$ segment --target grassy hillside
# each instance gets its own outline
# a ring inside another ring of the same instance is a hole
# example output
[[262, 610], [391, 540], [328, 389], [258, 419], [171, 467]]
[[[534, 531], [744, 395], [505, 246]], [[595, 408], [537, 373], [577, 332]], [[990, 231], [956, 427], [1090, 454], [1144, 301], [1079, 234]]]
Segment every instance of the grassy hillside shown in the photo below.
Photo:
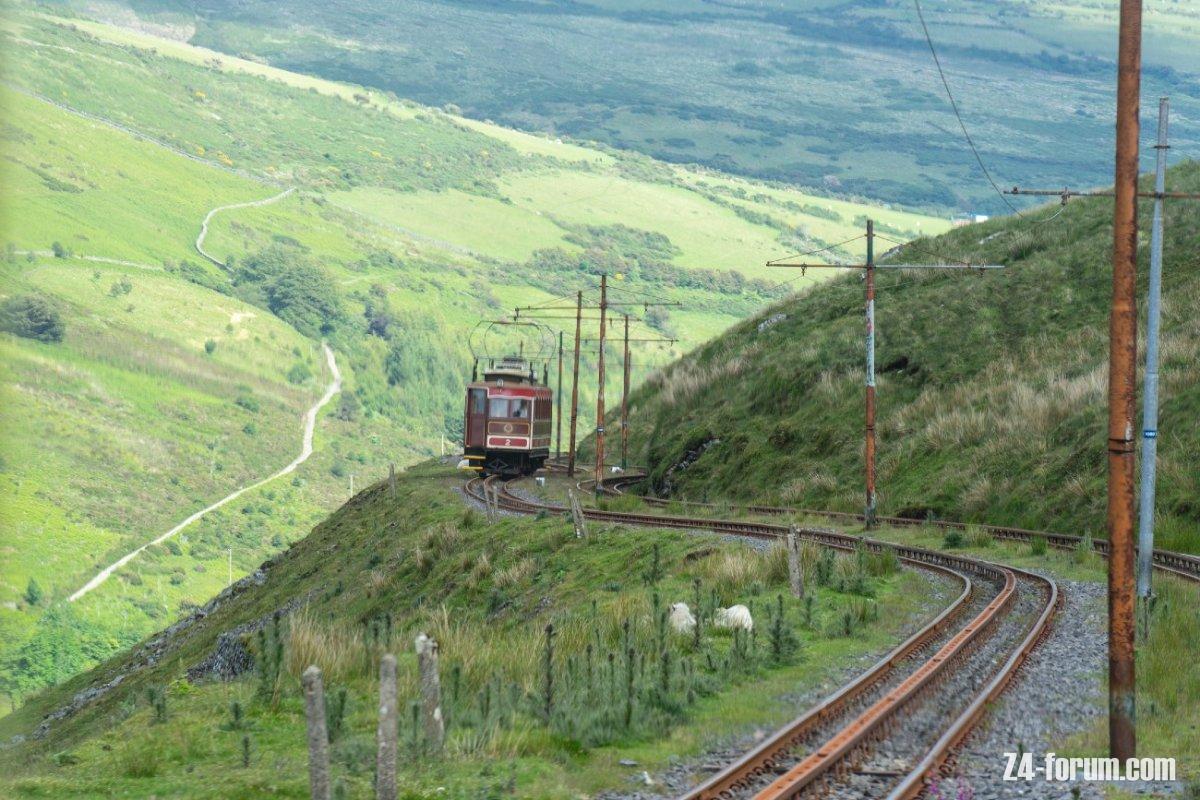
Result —
[[[918, 241], [890, 256], [898, 262], [927, 261], [934, 255], [1007, 265], [1005, 271], [987, 273], [881, 272], [877, 278], [879, 497], [880, 513], [951, 518], [1104, 536], [1107, 338], [1110, 286], [1111, 202], [1095, 199], [1072, 202], [1058, 218], [1044, 222], [1052, 208], [1027, 219], [997, 220]], [[658, 490], [693, 498], [750, 498], [805, 507], [859, 511], [862, 507], [862, 277], [847, 275], [775, 305], [650, 378], [634, 396], [631, 437]], [[1157, 541], [1162, 547], [1200, 552], [1200, 441], [1195, 419], [1200, 410], [1199, 331], [1193, 310], [1200, 296], [1200, 210], [1193, 204], [1170, 204], [1166, 214]], [[1168, 183], [1179, 191], [1200, 189], [1200, 165], [1190, 161], [1169, 171]], [[1139, 273], [1143, 299], [1146, 272]]]
[[[3, 62], [0, 302], [45, 298], [65, 322], [62, 340], [48, 343], [6, 334], [1, 337], [4, 436], [0, 438], [0, 632], [0, 713], [44, 685], [63, 679], [188, 612], [236, 577], [295, 539], [346, 495], [355, 478], [438, 451], [443, 434], [454, 445], [470, 358], [465, 339], [475, 320], [594, 287], [599, 270], [613, 272], [616, 290], [670, 296], [686, 307], [632, 323], [634, 338], [673, 335], [686, 343], [639, 346], [633, 365], [634, 381], [780, 295], [760, 266], [770, 255], [843, 241], [867, 209], [907, 235], [946, 228], [945, 220], [822, 197], [523, 133], [421, 106], [377, 90], [291, 73], [146, 34], [67, 16], [62, 7], [6, 2], [0, 9]], [[252, 492], [142, 555], [77, 604], [64, 600], [104, 566], [221, 497], [282, 467], [300, 451], [300, 417], [329, 383], [318, 339], [331, 342], [347, 384], [317, 426], [316, 454], [293, 476]], [[203, 246], [220, 264], [203, 259], [193, 244], [211, 209], [277, 197], [286, 187], [297, 190], [270, 204], [226, 209], [212, 216]], [[590, 430], [596, 388], [584, 383], [580, 431]], [[583, 374], [594, 375], [595, 353], [586, 353]]]
[[[0, 741], [30, 730], [79, 691], [125, 677], [84, 709], [48, 725], [45, 735], [0, 751], [0, 793], [14, 797], [306, 797], [304, 717], [297, 676], [310, 662], [321, 665], [331, 697], [345, 691], [345, 710], [333, 740], [334, 778], [349, 799], [372, 797], [378, 657], [385, 652], [398, 653], [402, 717], [401, 783], [410, 797], [528, 796], [566, 798], [629, 785], [630, 776], [665, 767], [673, 757], [699, 753], [716, 739], [790, 717], [790, 705], [776, 698], [818, 691], [843, 670], [870, 658], [935, 610], [926, 601], [936, 585], [943, 604], [953, 589], [941, 580], [896, 569], [894, 559], [804, 551], [812, 606], [787, 598], [773, 639], [771, 614], [786, 586], [786, 558], [780, 548], [762, 553], [715, 535], [591, 525], [591, 537], [577, 540], [567, 518], [503, 518], [490, 525], [458, 494], [462, 478], [449, 468], [425, 464], [401, 476], [394, 495], [384, 481], [365, 490], [264, 568], [262, 581], [246, 581], [204, 616], [37, 697], [0, 723]], [[410, 706], [417, 690], [412, 640], [419, 630], [439, 640], [448, 726], [447, 758], [428, 758], [413, 744]], [[716, 603], [749, 603], [760, 630], [745, 642], [704, 624], [699, 640], [662, 631], [656, 609], [682, 599], [709, 610]], [[192, 669], [207, 660], [226, 630], [225, 655], [246, 647], [259, 666], [225, 681]], [[545, 717], [544, 629], [555, 626], [552, 715]], [[287, 612], [278, 627], [283, 656], [276, 663], [274, 611]], [[146, 701], [151, 690], [166, 695], [161, 714]], [[633, 652], [632, 684], [627, 658]]]
[[[901, 202], [971, 211], [1008, 211], [978, 172], [950, 111], [911, 0], [786, 0], [774, 3], [641, 0], [500, 3], [475, 0], [300, 0], [286, 4], [219, 0], [76, 3], [106, 17], [157, 29], [219, 51], [262, 59], [271, 65], [381, 87], [435, 106], [453, 104], [471, 117], [607, 143], [678, 163], [700, 163], [728, 171]], [[1117, 0], [926, 2], [925, 16], [968, 126], [999, 183], [1058, 186], [1066, 179], [1095, 184], [1109, 181]], [[1200, 13], [1194, 3], [1174, 2], [1146, 8], [1145, 98], [1168, 94], [1183, 117], [1200, 111]], [[1197, 137], [1180, 127], [1176, 145], [1195, 146]]]

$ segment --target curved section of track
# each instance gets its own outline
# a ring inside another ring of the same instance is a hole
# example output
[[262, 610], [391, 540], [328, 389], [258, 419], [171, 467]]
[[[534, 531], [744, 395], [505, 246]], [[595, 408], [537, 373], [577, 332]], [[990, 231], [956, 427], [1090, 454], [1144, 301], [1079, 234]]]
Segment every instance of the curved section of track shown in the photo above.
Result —
[[[1081, 536], [1019, 528], [939, 520], [929, 520], [901, 517], [877, 517], [877, 522], [898, 527], [932, 526], [939, 529], [964, 531], [970, 528], [981, 530], [998, 539], [1027, 543], [1037, 538], [1045, 539], [1048, 546], [1063, 550], [1075, 550], [1085, 538]], [[737, 510], [758, 516], [800, 516], [819, 517], [846, 523], [864, 523], [866, 518], [860, 514], [760, 505], [721, 505], [692, 501], [672, 500], [639, 495], [639, 499], [649, 505], [663, 507], [676, 504], [682, 507]], [[1176, 575], [1190, 581], [1200, 582], [1200, 556], [1159, 549], [1154, 549], [1152, 559], [1154, 567], [1162, 572]], [[622, 494], [623, 487], [643, 482], [645, 474], [627, 473], [606, 478], [600, 482], [604, 493]], [[1107, 558], [1109, 549], [1107, 540], [1092, 540], [1093, 550]], [[595, 479], [585, 479], [579, 483], [581, 489], [595, 486]]]
[[[827, 787], [835, 776], [845, 777], [853, 764], [863, 762], [879, 743], [903, 740], [905, 756], [903, 770], [874, 771], [868, 786], [846, 796], [905, 798], [916, 796], [982, 714], [987, 702], [1000, 693], [1048, 627], [1060, 599], [1054, 581], [1029, 572], [976, 559], [813, 528], [797, 528], [800, 536], [828, 547], [846, 550], [861, 546], [873, 551], [891, 550], [904, 562], [954, 575], [964, 584], [963, 594], [936, 619], [863, 674], [685, 796], [689, 800], [754, 797], [760, 800], [797, 797], [812, 789]], [[778, 540], [794, 528], [767, 523], [612, 511], [584, 509], [587, 519], [641, 526], [694, 529], [766, 540]], [[496, 478], [468, 481], [466, 493], [482, 502], [489, 492], [500, 506], [515, 513], [566, 512], [565, 507], [522, 499]], [[625, 474], [601, 482], [606, 488], [635, 481], [639, 476]], [[977, 586], [989, 584], [993, 589], [977, 591]], [[913, 729], [920, 735], [897, 735]]]

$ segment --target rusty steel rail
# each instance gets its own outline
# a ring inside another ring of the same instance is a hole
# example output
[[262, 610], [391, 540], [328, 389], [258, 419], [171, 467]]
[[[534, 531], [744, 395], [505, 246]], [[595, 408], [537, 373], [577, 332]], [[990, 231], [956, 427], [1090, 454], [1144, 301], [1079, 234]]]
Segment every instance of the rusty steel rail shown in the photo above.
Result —
[[[974, 585], [969, 577], [960, 572], [939, 566], [921, 565], [922, 567], [947, 572], [963, 582], [963, 590], [957, 599], [930, 622], [853, 680], [784, 726], [735, 762], [736, 769], [723, 771], [691, 791], [686, 798], [716, 797], [756, 778], [773, 772], [777, 763], [820, 725], [842, 713], [856, 700], [888, 677], [901, 662], [931, 643], [968, 604], [975, 591]], [[730, 775], [736, 775], [738, 779], [730, 780]]]
[[[892, 550], [901, 559], [921, 565], [1004, 577], [1005, 589], [975, 618], [905, 680], [760, 794], [759, 798], [793, 798], [841, 764], [845, 758], [883, 735], [883, 730], [894, 721], [901, 709], [928, 690], [949, 665], [983, 639], [1015, 598], [1017, 575], [1044, 586], [1047, 600], [1040, 615], [1020, 647], [913, 770], [905, 777], [897, 789], [917, 793], [984, 712], [986, 703], [998, 695], [1048, 628], [1059, 600], [1055, 581], [1023, 570], [924, 549], [816, 529], [801, 529], [799, 535], [827, 546], [848, 549], [861, 545], [873, 551]], [[778, 759], [792, 749], [804, 735], [814, 729], [823, 709], [828, 720], [831, 710], [823, 704], [792, 722], [738, 761], [684, 797], [688, 800], [733, 796], [733, 792], [749, 787], [757, 777], [774, 770]], [[657, 527], [701, 529], [757, 538], [776, 540], [791, 529], [766, 523], [679, 517], [586, 509], [585, 516], [596, 520]], [[831, 698], [841, 708], [872, 686], [891, 668], [880, 663]], [[512, 494], [505, 483], [496, 488], [496, 497], [506, 508], [524, 513], [565, 510], [562, 506], [532, 502]], [[481, 499], [479, 487], [495, 478], [468, 482], [467, 493]], [[637, 476], [624, 475], [602, 480], [601, 485], [634, 481]], [[938, 617], [944, 626], [951, 612], [951, 608]], [[921, 646], [917, 645], [908, 647], [909, 655]]]
[[1059, 607], [1061, 596], [1055, 583], [1050, 581], [1047, 602], [1039, 618], [1022, 642], [1020, 647], [1012, 653], [1002, 668], [942, 735], [925, 757], [888, 796], [886, 800], [912, 800], [920, 795], [924, 788], [940, 769], [950, 755], [962, 742], [986, 712], [988, 705], [1002, 693], [1048, 630], [1051, 619]]
[[[822, 745], [754, 796], [763, 799], [790, 800], [825, 776], [846, 758], [865, 745], [939, 677], [954, 660], [979, 641], [1011, 604], [1016, 596], [1016, 575], [1010, 570], [1004, 568], [1005, 584], [1003, 590], [969, 623], [960, 630], [932, 657], [926, 661], [899, 685], [846, 725]], [[689, 798], [706, 796], [688, 794]]]
[[[1076, 535], [994, 525], [943, 520], [930, 520], [901, 517], [877, 516], [875, 521], [898, 527], [910, 527], [931, 526], [939, 529], [965, 531], [969, 528], [979, 529], [997, 539], [1027, 543], [1037, 538], [1045, 539], [1048, 546], [1063, 550], [1075, 550], [1085, 537]], [[735, 509], [762, 516], [813, 516], [853, 523], [862, 523], [866, 520], [862, 514], [751, 504], [734, 504], [723, 506], [717, 504], [694, 501], [674, 500], [637, 495], [647, 504], [662, 507], [675, 503], [685, 506], [714, 509], [726, 508]], [[1163, 572], [1172, 574], [1192, 582], [1200, 582], [1200, 556], [1155, 548], [1153, 552], [1153, 566]], [[607, 478], [602, 481], [602, 490], [611, 494], [624, 494], [623, 487], [644, 481], [645, 475], [624, 474]], [[1103, 539], [1093, 539], [1092, 544], [1093, 550], [1107, 559], [1109, 553], [1109, 542]]]

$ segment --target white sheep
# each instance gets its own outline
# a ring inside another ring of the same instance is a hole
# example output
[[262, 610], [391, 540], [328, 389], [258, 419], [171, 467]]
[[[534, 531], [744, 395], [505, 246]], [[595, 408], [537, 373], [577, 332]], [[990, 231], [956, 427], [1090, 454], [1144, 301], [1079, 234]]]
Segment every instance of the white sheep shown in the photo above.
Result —
[[753, 621], [749, 609], [744, 605], [739, 604], [726, 608], [717, 608], [714, 614], [714, 626], [722, 628], [731, 628], [749, 631], [753, 629]]
[[686, 603], [675, 603], [670, 606], [669, 621], [674, 631], [681, 634], [691, 633], [694, 629], [696, 625], [696, 620]]

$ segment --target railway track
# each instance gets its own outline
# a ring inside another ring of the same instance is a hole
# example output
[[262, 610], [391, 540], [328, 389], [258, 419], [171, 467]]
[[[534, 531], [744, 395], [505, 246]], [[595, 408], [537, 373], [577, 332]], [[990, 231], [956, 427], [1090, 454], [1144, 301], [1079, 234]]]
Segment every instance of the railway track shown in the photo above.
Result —
[[[887, 797], [893, 800], [916, 797], [982, 715], [987, 704], [1001, 693], [1048, 627], [1058, 605], [1059, 591], [1053, 580], [1029, 572], [976, 559], [813, 528], [799, 528], [801, 537], [845, 551], [860, 546], [875, 551], [890, 549], [904, 562], [960, 580], [963, 593], [939, 616], [866, 671], [684, 796], [688, 800], [715, 798], [791, 798], [832, 791], [840, 798]], [[764, 522], [610, 511], [588, 508], [583, 511], [588, 519], [632, 525], [706, 530], [757, 539], [778, 540], [792, 529]], [[473, 478], [466, 486], [467, 494], [481, 501], [489, 491], [501, 507], [516, 513], [565, 512], [565, 507], [522, 498], [496, 478]], [[603, 481], [607, 488], [636, 480], [638, 476], [625, 475]]]
[[[879, 523], [899, 527], [932, 526], [939, 529], [965, 531], [969, 528], [981, 530], [997, 539], [1027, 543], [1038, 538], [1045, 539], [1048, 546], [1062, 550], [1075, 550], [1085, 538], [1075, 535], [1009, 527], [948, 521], [883, 516], [876, 518]], [[797, 516], [818, 517], [846, 523], [864, 523], [866, 518], [860, 514], [760, 505], [721, 505], [691, 501], [671, 500], [640, 495], [639, 499], [651, 506], [664, 507], [677, 504], [682, 507], [707, 509], [711, 511], [728, 509], [741, 511], [756, 516]], [[1152, 558], [1153, 566], [1161, 572], [1175, 575], [1189, 581], [1200, 582], [1200, 556], [1159, 549], [1154, 549]], [[611, 494], [623, 494], [622, 488], [644, 481], [645, 474], [626, 473], [601, 480], [602, 491]], [[1096, 539], [1091, 542], [1094, 551], [1106, 558], [1109, 552], [1108, 541]], [[591, 479], [579, 481], [579, 488], [594, 491], [595, 481]]]

